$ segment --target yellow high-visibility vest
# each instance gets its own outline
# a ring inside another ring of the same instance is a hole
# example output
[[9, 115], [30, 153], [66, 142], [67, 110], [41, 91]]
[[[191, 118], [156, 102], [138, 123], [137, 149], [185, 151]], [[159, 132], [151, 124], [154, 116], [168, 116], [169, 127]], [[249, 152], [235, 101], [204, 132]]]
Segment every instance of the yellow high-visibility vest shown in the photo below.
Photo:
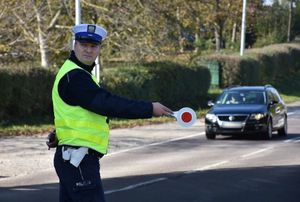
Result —
[[96, 78], [91, 74], [78, 66], [70, 60], [66, 60], [56, 76], [52, 91], [52, 97], [54, 113], [54, 120], [56, 131], [57, 137], [60, 145], [64, 145], [81, 146], [90, 148], [95, 150], [103, 154], [107, 153], [108, 144], [109, 140], [109, 127], [106, 121], [107, 117], [103, 116], [87, 110], [79, 106], [73, 106], [69, 105], [63, 101], [59, 95], [58, 90], [58, 85], [61, 78], [68, 72], [72, 70], [77, 68], [90, 74], [94, 82], [98, 85]]

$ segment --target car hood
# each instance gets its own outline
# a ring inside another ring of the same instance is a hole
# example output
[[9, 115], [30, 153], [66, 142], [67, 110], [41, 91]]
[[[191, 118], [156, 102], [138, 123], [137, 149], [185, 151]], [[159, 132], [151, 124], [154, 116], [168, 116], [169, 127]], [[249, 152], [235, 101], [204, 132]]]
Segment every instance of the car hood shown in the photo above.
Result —
[[209, 113], [218, 114], [244, 114], [259, 113], [263, 113], [267, 111], [267, 110], [265, 105], [215, 105], [209, 112]]

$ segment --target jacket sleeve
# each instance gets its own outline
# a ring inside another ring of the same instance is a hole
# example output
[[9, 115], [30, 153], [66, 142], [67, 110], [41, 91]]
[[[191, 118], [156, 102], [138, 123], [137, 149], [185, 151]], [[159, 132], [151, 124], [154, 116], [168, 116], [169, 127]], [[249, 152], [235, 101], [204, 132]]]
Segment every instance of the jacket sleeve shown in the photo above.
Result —
[[110, 117], [126, 118], [130, 119], [145, 118], [151, 118], [153, 111], [153, 107], [151, 102], [141, 101], [129, 99], [124, 97], [115, 95], [100, 87], [96, 85], [89, 74], [82, 70], [76, 69], [66, 74], [60, 81], [58, 88], [59, 94], [63, 101], [70, 105], [79, 106], [83, 108], [98, 114]]

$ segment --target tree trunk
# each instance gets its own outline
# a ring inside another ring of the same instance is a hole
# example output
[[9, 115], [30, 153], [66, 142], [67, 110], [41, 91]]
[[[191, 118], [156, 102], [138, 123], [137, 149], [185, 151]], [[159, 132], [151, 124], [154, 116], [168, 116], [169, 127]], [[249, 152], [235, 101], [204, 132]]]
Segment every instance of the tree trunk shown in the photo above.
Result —
[[[195, 41], [197, 44], [199, 40], [200, 26], [200, 21], [199, 17], [196, 17], [196, 28], [195, 37]], [[196, 53], [199, 51], [199, 47], [197, 45], [194, 50], [195, 54]]]
[[43, 32], [41, 28], [41, 14], [39, 9], [34, 6], [35, 11], [37, 20], [38, 34], [38, 41], [40, 50], [41, 66], [41, 67], [46, 68], [50, 67], [49, 66], [48, 57], [48, 47], [44, 35], [43, 37]]
[[184, 52], [184, 37], [181, 36], [181, 27], [179, 23], [180, 23], [180, 16], [179, 7], [177, 7], [176, 14], [177, 22], [178, 36], [179, 52], [182, 53]]
[[232, 31], [232, 35], [231, 42], [234, 43], [236, 42], [236, 33], [237, 29], [237, 25], [236, 21], [233, 25]]
[[[219, 20], [217, 20], [216, 24], [214, 26], [215, 42], [216, 48], [216, 52], [219, 52], [221, 48], [222, 33], [221, 24]], [[220, 7], [220, 0], [216, 0], [215, 10], [215, 14], [218, 14]]]
[[216, 48], [216, 52], [219, 52], [221, 48], [224, 48], [223, 39], [222, 35], [223, 29], [221, 23], [218, 24], [220, 25], [215, 25], [215, 31], [214, 29], [215, 37], [215, 42]]
[[218, 31], [216, 27], [214, 32], [215, 36], [215, 42], [216, 52], [219, 52], [220, 50], [220, 36]]
[[43, 39], [42, 33], [39, 29], [39, 45], [40, 49], [41, 61], [41, 67], [46, 68], [50, 67], [49, 66], [48, 55], [48, 48], [44, 38]]

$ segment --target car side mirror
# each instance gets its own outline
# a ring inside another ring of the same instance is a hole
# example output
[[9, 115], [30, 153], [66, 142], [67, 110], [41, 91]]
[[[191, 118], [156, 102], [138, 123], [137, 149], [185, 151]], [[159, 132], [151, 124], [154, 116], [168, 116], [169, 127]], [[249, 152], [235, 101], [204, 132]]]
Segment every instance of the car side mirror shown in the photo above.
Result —
[[214, 106], [214, 102], [211, 100], [209, 100], [207, 104], [209, 107], [210, 107]]
[[278, 103], [278, 102], [274, 100], [270, 102], [269, 105], [269, 106], [273, 106], [273, 105]]

